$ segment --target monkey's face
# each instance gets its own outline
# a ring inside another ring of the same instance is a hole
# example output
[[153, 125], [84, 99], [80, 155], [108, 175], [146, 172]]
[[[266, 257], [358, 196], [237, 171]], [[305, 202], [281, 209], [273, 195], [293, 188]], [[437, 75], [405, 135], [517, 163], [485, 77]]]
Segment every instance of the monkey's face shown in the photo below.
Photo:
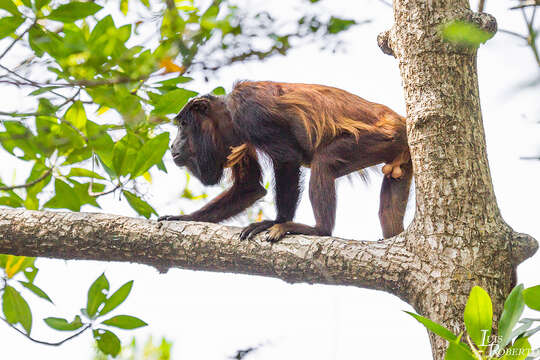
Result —
[[178, 126], [178, 134], [172, 145], [172, 154], [175, 164], [180, 167], [184, 166], [205, 185], [214, 185], [219, 182], [223, 174], [223, 170], [232, 145], [233, 133], [229, 114], [224, 103], [220, 98], [210, 95], [192, 99], [174, 119]]

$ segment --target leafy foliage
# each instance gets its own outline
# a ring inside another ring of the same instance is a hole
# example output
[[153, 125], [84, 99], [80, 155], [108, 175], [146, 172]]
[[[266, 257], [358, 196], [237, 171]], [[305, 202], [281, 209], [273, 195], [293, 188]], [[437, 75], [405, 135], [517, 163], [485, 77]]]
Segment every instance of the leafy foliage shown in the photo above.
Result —
[[[123, 360], [171, 360], [171, 354], [172, 343], [164, 338], [156, 344], [154, 344], [152, 337], [149, 337], [145, 343], [141, 346], [134, 337], [131, 342], [127, 345], [122, 346], [117, 358]], [[106, 360], [109, 358], [100, 351], [97, 350], [93, 360]]]
[[[62, 332], [77, 332], [56, 343], [39, 342], [51, 345], [58, 345], [80, 334], [91, 328], [98, 348], [105, 354], [115, 356], [120, 352], [120, 342], [117, 336], [111, 331], [102, 327], [109, 327], [127, 330], [139, 328], [148, 325], [143, 321], [131, 315], [118, 315], [107, 318], [103, 316], [114, 310], [127, 299], [134, 282], [130, 280], [109, 296], [109, 281], [103, 273], [90, 286], [86, 301], [86, 308], [81, 309], [81, 314], [75, 315], [72, 321], [63, 318], [49, 317], [42, 319], [50, 328]], [[22, 257], [7, 255], [0, 255], [0, 280], [4, 285], [0, 290], [0, 297], [2, 305], [2, 320], [32, 340], [36, 341], [31, 335], [33, 317], [29, 304], [23, 296], [24, 291], [32, 293], [42, 299], [51, 303], [51, 298], [40, 288], [34, 282], [36, 275], [38, 271], [34, 264], [35, 258]], [[23, 278], [28, 281], [17, 280], [17, 278]]]
[[[242, 10], [228, 0], [214, 0], [202, 8], [192, 1], [146, 0], [93, 1], [0, 0], [0, 38], [7, 47], [0, 49], [0, 87], [3, 92], [16, 92], [25, 98], [25, 109], [4, 107], [0, 113], [0, 146], [2, 154], [27, 164], [29, 175], [22, 184], [12, 185], [0, 178], [0, 206], [19, 207], [36, 210], [48, 208], [78, 211], [89, 206], [99, 208], [100, 197], [115, 193], [127, 202], [136, 213], [147, 218], [158, 215], [141, 190], [145, 181], [151, 182], [153, 171], [167, 171], [162, 160], [169, 146], [169, 117], [177, 113], [197, 92], [191, 89], [195, 74], [206, 76], [231, 64], [252, 59], [262, 60], [277, 54], [284, 55], [294, 46], [319, 40], [323, 46], [335, 50], [340, 43], [335, 36], [357, 24], [356, 20], [338, 18], [329, 14], [321, 15], [311, 14], [312, 4], [304, 2], [306, 17], [284, 23], [268, 13]], [[58, 345], [89, 329], [102, 353], [115, 356], [122, 350], [118, 337], [108, 327], [132, 330], [147, 324], [131, 315], [118, 315], [103, 319], [125, 301], [133, 285], [131, 280], [109, 295], [109, 281], [103, 273], [89, 288], [85, 308], [71, 320], [54, 317], [44, 318], [45, 323], [54, 330], [77, 333], [53, 345]], [[25, 299], [27, 293], [52, 303], [46, 292], [34, 283], [38, 270], [34, 264], [35, 258], [0, 255], [0, 292], [5, 322], [30, 338], [33, 320], [29, 303]], [[186, 187], [180, 196], [190, 201], [205, 198], [206, 194], [195, 194], [188, 188], [189, 176], [186, 172]], [[212, 93], [224, 96], [225, 89], [218, 86]], [[149, 40], [143, 34], [158, 34]]]
[[477, 47], [491, 38], [494, 34], [486, 31], [480, 28], [476, 25], [472, 23], [461, 21], [453, 21], [443, 26], [442, 31], [443, 38], [447, 41], [466, 47]]
[[[491, 300], [486, 291], [477, 286], [472, 287], [464, 313], [464, 321], [467, 332], [466, 342], [461, 341], [463, 334], [456, 335], [442, 326], [422, 316], [406, 312], [419, 321], [430, 331], [450, 342], [444, 359], [451, 360], [488, 360], [492, 359], [517, 360], [531, 360], [540, 358], [540, 348], [533, 351], [528, 340], [531, 336], [540, 331], [540, 325], [532, 329], [529, 328], [535, 323], [539, 323], [540, 319], [533, 319], [525, 318], [520, 320], [525, 304], [534, 310], [540, 299], [539, 286], [524, 289], [522, 284], [514, 288], [505, 301], [504, 309], [498, 324], [499, 335], [495, 337], [490, 337], [493, 317]], [[526, 293], [527, 301], [522, 300]], [[516, 328], [517, 323], [522, 324]]]
[[[203, 9], [191, 0], [173, 1], [122, 0], [118, 2], [96, 1], [91, 2], [34, 0], [30, 1], [1, 0], [0, 5], [0, 37], [12, 37], [9, 45], [0, 55], [0, 61], [16, 48], [24, 55], [19, 63], [12, 67], [0, 66], [0, 86], [5, 91], [16, 88], [27, 90], [29, 109], [0, 112], [0, 146], [14, 157], [33, 165], [32, 172], [21, 186], [8, 186], [0, 180], [0, 205], [33, 209], [51, 208], [78, 211], [85, 206], [99, 207], [98, 198], [116, 191], [125, 198], [134, 211], [147, 218], [158, 213], [147, 202], [138, 184], [150, 179], [152, 169], [167, 171], [162, 161], [170, 140], [167, 125], [169, 116], [178, 112], [190, 98], [199, 94], [188, 87], [194, 79], [184, 74], [204, 72], [205, 76], [235, 62], [265, 58], [278, 54], [283, 55], [296, 44], [324, 39], [324, 47], [338, 46], [335, 36], [358, 23], [354, 20], [328, 15], [311, 14], [312, 4], [304, 3], [306, 15], [296, 21], [285, 24], [268, 13], [243, 10], [226, 0], [215, 0]], [[141, 37], [143, 33], [159, 34], [150, 44]], [[214, 94], [225, 95], [223, 87], [217, 87]], [[118, 14], [117, 5], [125, 18]]]

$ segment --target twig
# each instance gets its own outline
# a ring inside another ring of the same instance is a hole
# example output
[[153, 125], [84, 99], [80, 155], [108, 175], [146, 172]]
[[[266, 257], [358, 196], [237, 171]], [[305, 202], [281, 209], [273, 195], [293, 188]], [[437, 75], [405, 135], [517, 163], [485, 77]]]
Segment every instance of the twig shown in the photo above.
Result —
[[35, 20], [27, 29], [16, 38], [12, 41], [12, 42], [0, 56], [0, 59], [2, 59], [17, 42], [36, 24]]
[[36, 343], [37, 343], [50, 346], [59, 346], [68, 341], [78, 336], [91, 327], [91, 324], [88, 324], [84, 327], [78, 332], [58, 342], [53, 343], [39, 340], [32, 338], [32, 337], [16, 327], [5, 319], [1, 317], [0, 318], [0, 319], [4, 321], [7, 325], [15, 330], [24, 336], [28, 339]]
[[529, 45], [530, 46], [538, 66], [540, 66], [540, 55], [536, 46], [536, 34], [535, 30], [533, 26], [536, 13], [536, 6], [533, 10], [533, 12], [530, 19], [527, 18], [527, 15], [524, 7], [521, 8], [522, 15], [527, 26], [528, 33], [529, 35], [527, 40]]
[[[42, 116], [53, 117], [62, 123], [63, 123], [69, 126], [75, 131], [84, 139], [86, 143], [88, 143], [90, 139], [79, 129], [76, 127], [70, 122], [56, 116], [46, 113], [17, 113], [1, 112], [0, 110], [0, 115], [15, 117], [37, 117]], [[62, 104], [58, 106], [59, 108], [65, 105], [68, 101], [67, 101]], [[72, 101], [76, 95], [72, 98], [67, 100]], [[26, 137], [21, 137], [24, 138], [28, 138]]]
[[528, 38], [524, 35], [511, 31], [503, 29], [499, 29], [498, 31], [503, 33], [517, 37], [518, 37], [523, 40], [528, 41]]
[[478, 6], [478, 12], [483, 12], [485, 7], [485, 0], [480, 0]]
[[43, 175], [36, 179], [28, 183], [24, 184], [17, 185], [11, 186], [4, 186], [0, 187], [0, 191], [8, 191], [13, 190], [19, 188], [28, 188], [35, 185], [43, 180], [51, 174], [53, 170], [53, 168], [49, 168]]
[[526, 7], [535, 6], [539, 6], [540, 4], [540, 0], [525, 0], [520, 2], [522, 3], [520, 4], [510, 8], [512, 10], [517, 9], [521, 9]]
[[91, 180], [91, 184], [88, 191], [88, 194], [93, 197], [97, 197], [109, 194], [113, 192], [122, 187], [122, 184], [118, 184], [113, 188], [110, 190], [105, 191], [101, 192], [93, 192], [91, 189], [93, 184], [92, 177]]

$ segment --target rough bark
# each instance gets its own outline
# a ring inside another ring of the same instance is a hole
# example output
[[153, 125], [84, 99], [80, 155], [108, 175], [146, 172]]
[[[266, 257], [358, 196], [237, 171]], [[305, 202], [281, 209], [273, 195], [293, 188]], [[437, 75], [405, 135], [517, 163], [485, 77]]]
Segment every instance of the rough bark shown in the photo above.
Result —
[[1, 209], [0, 214], [0, 253], [29, 256], [110, 261], [127, 261], [150, 265], [165, 273], [171, 266], [189, 269], [241, 273], [275, 277], [288, 282], [300, 282], [351, 285], [389, 291], [403, 298], [408, 294], [403, 284], [415, 280], [410, 277], [410, 268], [417, 268], [419, 263], [414, 255], [406, 250], [402, 237], [372, 242], [340, 239], [332, 237], [290, 236], [275, 244], [257, 238], [253, 241], [239, 240], [239, 228], [200, 222], [162, 222], [103, 214]]
[[[457, 333], [463, 331], [462, 316], [468, 293], [473, 285], [480, 285], [492, 296], [496, 318], [501, 312], [504, 299], [515, 283], [515, 269], [523, 258], [515, 248], [526, 246], [531, 255], [537, 245], [534, 239], [514, 232], [502, 219], [495, 198], [488, 166], [479, 97], [476, 64], [476, 49], [462, 48], [443, 42], [440, 33], [441, 26], [453, 20], [468, 20], [491, 32], [496, 32], [496, 21], [491, 15], [471, 12], [467, 0], [394, 0], [395, 25], [389, 30], [378, 36], [378, 43], [384, 53], [395, 56], [398, 60], [404, 88], [407, 111], [407, 128], [415, 175], [417, 208], [414, 220], [404, 235], [405, 247], [421, 259], [423, 276], [410, 284], [411, 304], [420, 313], [446, 326]], [[434, 358], [443, 360], [447, 342], [430, 334]]]
[[[413, 305], [417, 311], [457, 332], [462, 331], [462, 314], [471, 286], [480, 285], [492, 296], [495, 313], [500, 314], [504, 298], [514, 284], [517, 265], [534, 254], [539, 244], [530, 236], [514, 232], [501, 217], [494, 194], [486, 155], [476, 70], [476, 50], [455, 47], [443, 42], [439, 33], [440, 25], [455, 19], [469, 20], [492, 32], [496, 30], [496, 23], [490, 15], [471, 13], [465, 0], [394, 0], [395, 25], [377, 38], [382, 50], [398, 59], [404, 86], [407, 109], [407, 129], [416, 182], [416, 213], [413, 222], [405, 232], [391, 239], [370, 242], [346, 240], [330, 237], [291, 236], [274, 245], [259, 240], [239, 241], [237, 228], [203, 223], [180, 222], [159, 224], [153, 221], [99, 214], [0, 210], [0, 253], [58, 258], [127, 261], [149, 264], [164, 272], [170, 267], [252, 274], [277, 277], [286, 281], [351, 285], [387, 291]], [[443, 360], [446, 344], [442, 339], [430, 336], [435, 360]]]

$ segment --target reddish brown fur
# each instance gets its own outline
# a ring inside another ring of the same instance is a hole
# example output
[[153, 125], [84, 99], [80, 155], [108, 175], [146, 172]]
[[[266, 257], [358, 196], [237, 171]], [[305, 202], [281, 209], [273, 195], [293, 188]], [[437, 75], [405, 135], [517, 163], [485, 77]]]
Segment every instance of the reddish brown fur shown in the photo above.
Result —
[[[222, 98], [207, 96], [192, 100], [179, 115], [197, 119], [204, 133], [193, 132], [192, 140], [197, 135], [200, 143], [206, 143], [199, 152], [186, 155], [180, 149], [174, 159], [189, 158], [193, 162], [208, 162], [209, 157], [225, 158], [217, 168], [209, 169], [214, 175], [224, 167], [232, 167], [233, 171], [235, 195], [231, 198], [223, 195], [197, 213], [190, 215], [190, 219], [206, 221], [229, 217], [242, 206], [249, 206], [254, 198], [250, 194], [261, 195], [260, 172], [255, 149], [266, 153], [273, 162], [275, 177], [277, 216], [276, 220], [252, 224], [245, 229], [240, 236], [248, 237], [272, 227], [268, 240], [278, 240], [287, 233], [298, 233], [318, 235], [330, 235], [335, 221], [335, 179], [360, 169], [381, 163], [387, 163], [381, 194], [381, 205], [380, 216], [385, 237], [396, 235], [404, 228], [402, 222], [412, 176], [404, 119], [386, 106], [370, 102], [340, 89], [319, 85], [245, 81], [237, 83], [230, 94]], [[300, 192], [299, 183], [301, 165], [311, 166], [310, 196], [316, 220], [316, 227], [292, 223]], [[231, 203], [235, 198], [241, 205]], [[246, 194], [245, 199], [240, 195], [243, 190]], [[402, 181], [393, 178], [402, 177]], [[213, 175], [207, 179], [217, 178]]]

